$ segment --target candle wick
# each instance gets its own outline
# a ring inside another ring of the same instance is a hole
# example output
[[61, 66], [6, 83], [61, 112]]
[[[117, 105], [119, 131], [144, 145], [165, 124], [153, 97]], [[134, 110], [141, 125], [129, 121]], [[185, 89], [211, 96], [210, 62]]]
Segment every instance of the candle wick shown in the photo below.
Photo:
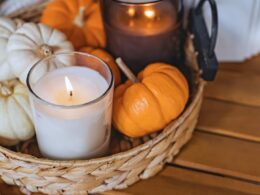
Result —
[[73, 95], [73, 92], [71, 90], [70, 92], [70, 97], [74, 96]]

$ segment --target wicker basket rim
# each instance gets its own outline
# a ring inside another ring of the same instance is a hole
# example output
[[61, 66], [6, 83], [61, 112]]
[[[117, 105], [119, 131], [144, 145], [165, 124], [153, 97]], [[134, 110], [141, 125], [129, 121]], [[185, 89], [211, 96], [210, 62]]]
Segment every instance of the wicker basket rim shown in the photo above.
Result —
[[[171, 133], [171, 129], [174, 129], [172, 128], [167, 128], [170, 126], [174, 126], [174, 128], [177, 128], [189, 115], [192, 111], [203, 92], [204, 84], [205, 86], [205, 81], [199, 78], [198, 83], [198, 90], [197, 90], [191, 103], [187, 109], [175, 120], [168, 124], [168, 125], [159, 135], [148, 141], [138, 146], [126, 151], [103, 157], [86, 160], [54, 160], [42, 158], [38, 158], [34, 156], [27, 154], [12, 151], [4, 147], [0, 146], [0, 151], [1, 153], [6, 155], [10, 158], [11, 158], [27, 162], [40, 164], [44, 165], [59, 166], [85, 166], [91, 164], [107, 162], [113, 160], [118, 160], [122, 158], [129, 157], [138, 153], [139, 153], [149, 147], [158, 143], [159, 142], [169, 134]], [[1, 159], [1, 154], [0, 157]]]

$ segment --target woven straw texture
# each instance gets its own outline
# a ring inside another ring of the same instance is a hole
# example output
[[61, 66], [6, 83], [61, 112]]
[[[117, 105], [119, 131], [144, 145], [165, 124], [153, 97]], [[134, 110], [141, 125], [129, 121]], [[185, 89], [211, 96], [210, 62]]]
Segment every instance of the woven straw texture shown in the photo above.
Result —
[[[191, 101], [188, 106], [182, 114], [177, 120], [173, 121], [160, 133], [134, 140], [122, 138], [119, 140], [112, 155], [101, 158], [89, 160], [69, 161], [55, 161], [34, 157], [28, 148], [31, 144], [24, 144], [21, 148], [24, 153], [16, 152], [0, 146], [0, 174], [3, 180], [8, 184], [19, 186], [22, 192], [28, 194], [32, 192], [40, 192], [53, 195], [60, 194], [81, 194], [96, 193], [114, 189], [123, 189], [142, 179], [146, 179], [155, 175], [162, 169], [165, 163], [172, 161], [174, 157], [178, 154], [183, 145], [189, 141], [198, 119], [200, 109], [203, 95], [204, 82], [200, 79], [197, 67], [196, 59], [190, 39], [187, 40], [186, 50], [187, 64], [193, 67], [196, 73], [193, 79], [193, 89]], [[18, 17], [30, 21], [37, 21], [45, 4], [42, 4], [20, 12], [9, 17]]]

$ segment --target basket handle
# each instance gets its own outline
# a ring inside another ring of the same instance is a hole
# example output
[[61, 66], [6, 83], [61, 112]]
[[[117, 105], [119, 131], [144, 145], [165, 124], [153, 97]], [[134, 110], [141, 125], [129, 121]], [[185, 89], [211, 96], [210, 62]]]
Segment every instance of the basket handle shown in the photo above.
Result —
[[[218, 31], [218, 16], [217, 7], [215, 1], [216, 0], [200, 0], [199, 4], [194, 8], [192, 8], [190, 13], [189, 20], [189, 29], [194, 36], [194, 40], [193, 41], [196, 51], [198, 51], [198, 55], [197, 59], [199, 64], [202, 71], [202, 76], [204, 80], [210, 81], [214, 80], [215, 77], [217, 72], [218, 66], [218, 62], [214, 51], [216, 43]], [[204, 17], [202, 11], [203, 6], [207, 1], [210, 5], [212, 17], [211, 32], [211, 38], [209, 35], [206, 25]]]

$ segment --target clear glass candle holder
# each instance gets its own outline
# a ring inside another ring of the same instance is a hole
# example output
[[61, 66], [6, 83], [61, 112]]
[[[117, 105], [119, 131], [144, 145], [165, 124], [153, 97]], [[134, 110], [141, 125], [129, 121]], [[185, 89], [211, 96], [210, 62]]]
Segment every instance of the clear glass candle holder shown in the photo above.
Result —
[[30, 101], [33, 113], [33, 117], [35, 126], [38, 145], [42, 155], [48, 158], [65, 160], [70, 159], [83, 159], [101, 156], [107, 152], [110, 140], [114, 79], [110, 68], [101, 60], [94, 56], [84, 53], [75, 52], [71, 53], [65, 53], [54, 55], [44, 59], [33, 66], [28, 74], [27, 83], [30, 93]]

